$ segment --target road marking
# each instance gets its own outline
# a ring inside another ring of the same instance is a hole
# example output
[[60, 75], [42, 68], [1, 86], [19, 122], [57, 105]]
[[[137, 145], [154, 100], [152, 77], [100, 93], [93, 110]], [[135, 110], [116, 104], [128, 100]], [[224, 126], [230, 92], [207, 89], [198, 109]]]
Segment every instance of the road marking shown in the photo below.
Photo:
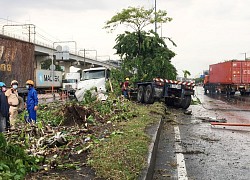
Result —
[[186, 168], [185, 163], [184, 155], [182, 153], [181, 140], [179, 127], [177, 126], [174, 127], [175, 137], [175, 145], [177, 160], [177, 166], [178, 176], [178, 180], [188, 180]]

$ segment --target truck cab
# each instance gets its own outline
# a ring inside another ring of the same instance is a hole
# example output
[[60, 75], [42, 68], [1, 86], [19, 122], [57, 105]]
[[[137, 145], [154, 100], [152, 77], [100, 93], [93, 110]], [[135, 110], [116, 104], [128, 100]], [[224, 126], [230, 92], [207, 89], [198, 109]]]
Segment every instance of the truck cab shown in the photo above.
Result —
[[108, 80], [110, 72], [110, 70], [104, 67], [97, 67], [99, 68], [94, 68], [84, 69], [82, 72], [82, 76], [81, 80], [78, 84], [77, 90], [75, 93], [75, 95], [78, 101], [82, 101], [86, 90], [90, 90], [91, 88], [96, 87], [98, 92], [106, 92], [106, 88], [105, 85], [107, 80]]
[[78, 86], [78, 84], [80, 80], [80, 73], [74, 72], [70, 72], [72, 73], [66, 73], [65, 77], [62, 81], [63, 90], [64, 89], [68, 90], [72, 89], [76, 90]]

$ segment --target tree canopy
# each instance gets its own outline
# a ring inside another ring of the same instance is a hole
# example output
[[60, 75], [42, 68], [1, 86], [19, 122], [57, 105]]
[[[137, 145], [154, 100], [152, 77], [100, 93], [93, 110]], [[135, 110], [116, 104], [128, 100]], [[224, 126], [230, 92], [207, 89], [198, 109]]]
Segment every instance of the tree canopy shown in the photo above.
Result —
[[160, 23], [164, 23], [168, 22], [173, 19], [167, 16], [167, 12], [162, 10], [157, 11], [155, 16], [153, 8], [149, 9], [129, 7], [121, 12], [112, 17], [111, 20], [107, 21], [104, 28], [108, 29], [113, 30], [118, 26], [122, 24], [133, 29], [133, 32], [126, 31], [122, 34], [119, 34], [116, 39], [116, 44], [114, 48], [119, 56], [120, 55], [122, 62], [122, 69], [121, 73], [124, 73], [124, 77], [129, 75], [133, 77], [135, 81], [143, 81], [147, 80], [151, 81], [155, 77], [160, 77], [170, 79], [175, 79], [177, 74], [176, 68], [171, 64], [171, 60], [176, 54], [168, 48], [164, 40], [169, 40], [175, 47], [175, 43], [169, 38], [165, 38], [159, 37], [159, 35], [152, 30], [146, 31], [143, 29], [147, 26], [156, 22]]
[[183, 70], [184, 78], [186, 78], [192, 74], [187, 70]]
[[155, 21], [161, 23], [165, 23], [172, 20], [172, 18], [168, 17], [167, 18], [167, 13], [166, 11], [158, 10], [158, 12], [157, 12], [155, 17], [154, 15], [154, 8], [148, 9], [144, 9], [143, 7], [137, 8], [133, 7], [129, 7], [126, 9], [124, 9], [111, 18], [111, 20], [107, 21], [105, 27], [103, 28], [107, 29], [114, 30], [118, 25], [123, 24], [126, 26], [130, 27], [135, 31], [137, 32], [142, 30], [142, 29], [148, 25], [155, 23]]
[[[141, 48], [136, 40], [137, 34], [136, 32], [131, 33], [127, 32], [118, 36], [116, 40], [117, 43], [114, 47], [119, 55], [122, 57], [123, 64], [122, 65], [122, 69], [124, 73], [129, 74], [131, 71], [137, 81], [151, 80], [155, 77], [160, 77], [172, 79], [176, 79], [176, 71], [175, 67], [171, 63], [171, 58], [175, 56], [175, 53], [167, 48], [165, 41], [152, 31], [147, 33], [142, 31], [140, 35], [141, 43]], [[139, 54], [139, 49], [141, 50]]]

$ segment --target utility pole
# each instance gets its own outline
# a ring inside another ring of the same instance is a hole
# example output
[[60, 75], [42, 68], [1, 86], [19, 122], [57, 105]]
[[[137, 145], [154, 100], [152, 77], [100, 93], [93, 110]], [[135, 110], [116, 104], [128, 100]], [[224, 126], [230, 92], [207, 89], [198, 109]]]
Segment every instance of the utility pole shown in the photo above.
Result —
[[29, 38], [29, 43], [30, 41], [30, 25], [28, 26], [28, 30], [29, 34], [28, 32], [29, 36], [28, 34]]
[[95, 60], [97, 60], [97, 50], [95, 50], [83, 49], [84, 50], [79, 50], [78, 52], [78, 56], [80, 51], [84, 51], [84, 68], [85, 66], [86, 62], [85, 64], [86, 55], [86, 52], [89, 51], [95, 51]]
[[[28, 39], [29, 39], [28, 42], [31, 42], [31, 34], [33, 34], [34, 35], [33, 42], [34, 43], [35, 43], [35, 33], [36, 35], [35, 29], [35, 25], [31, 24], [26, 24], [26, 26], [24, 26], [28, 31]], [[27, 33], [23, 33], [23, 34], [27, 34]]]
[[85, 57], [86, 58], [85, 54], [86, 56], [86, 52], [84, 48], [84, 69], [86, 65]]
[[[33, 43], [35, 43], [35, 34], [36, 34], [35, 27], [37, 27], [33, 24], [22, 24], [10, 25], [6, 24], [8, 25], [3, 25], [2, 29], [2, 33], [4, 36], [5, 28], [5, 27], [10, 26], [14, 26], [12, 27], [16, 26], [20, 26], [25, 28], [26, 30], [26, 27], [28, 31], [28, 37], [29, 41], [27, 42], [31, 42], [31, 34], [33, 34], [34, 36], [33, 42], [34, 41]], [[27, 33], [23, 33], [23, 34], [27, 34]], [[33, 30], [33, 31], [30, 30], [34, 29]]]
[[157, 33], [157, 21], [156, 8], [156, 0], [155, 1], [155, 9], [154, 7], [155, 11], [155, 33]]
[[244, 54], [245, 60], [247, 60], [247, 56], [246, 58], [247, 54], [248, 53], [242, 53], [240, 54]]
[[51, 69], [52, 73], [51, 76], [52, 84], [51, 88], [52, 92], [53, 100], [55, 100], [54, 87], [54, 55], [52, 55], [51, 62]]

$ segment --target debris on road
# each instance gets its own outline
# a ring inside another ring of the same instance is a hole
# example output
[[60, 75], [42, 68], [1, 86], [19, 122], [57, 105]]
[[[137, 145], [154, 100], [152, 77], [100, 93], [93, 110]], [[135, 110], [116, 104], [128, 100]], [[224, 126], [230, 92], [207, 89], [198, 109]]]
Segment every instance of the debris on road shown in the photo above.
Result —
[[32, 123], [25, 123], [24, 119], [25, 113], [20, 114], [20, 121], [18, 122], [18, 128], [9, 132], [6, 132], [6, 140], [9, 142], [13, 142], [23, 147], [28, 154], [34, 156], [36, 159], [37, 164], [39, 164], [38, 172], [29, 174], [26, 178], [33, 179], [37, 179], [42, 178], [44, 173], [49, 174], [53, 173], [54, 171], [61, 172], [60, 170], [69, 170], [74, 169], [88, 172], [91, 168], [86, 165], [88, 155], [92, 147], [110, 136], [115, 129], [114, 122], [123, 119], [125, 120], [136, 115], [132, 112], [126, 112], [130, 110], [120, 101], [117, 105], [112, 101], [105, 104], [101, 102], [94, 102], [90, 107], [75, 103], [62, 104], [58, 103], [53, 103], [42, 105], [40, 105], [40, 110], [38, 116], [40, 120], [36, 124]]
[[188, 115], [192, 115], [192, 110], [188, 110], [184, 111], [184, 114]]
[[217, 125], [230, 126], [250, 126], [250, 124], [236, 123], [221, 123], [215, 122], [211, 122], [211, 125]]
[[222, 118], [218, 119], [213, 117], [195, 117], [198, 119], [202, 120], [204, 122], [216, 122], [221, 123], [225, 123], [228, 121], [224, 118]]

